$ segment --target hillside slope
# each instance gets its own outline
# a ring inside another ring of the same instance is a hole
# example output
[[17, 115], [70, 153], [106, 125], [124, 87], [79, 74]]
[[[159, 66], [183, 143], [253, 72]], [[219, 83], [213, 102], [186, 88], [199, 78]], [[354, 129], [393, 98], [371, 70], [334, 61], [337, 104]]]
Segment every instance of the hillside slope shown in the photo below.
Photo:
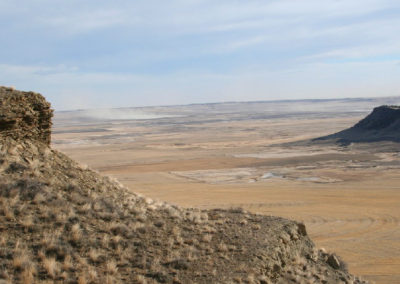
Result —
[[57, 281], [64, 283], [319, 283], [364, 283], [348, 273], [344, 263], [336, 256], [316, 249], [307, 235], [305, 225], [277, 217], [250, 214], [239, 209], [202, 211], [194, 209], [185, 209], [154, 201], [133, 193], [115, 181], [78, 164], [61, 153], [49, 148], [51, 119], [52, 112], [49, 105], [40, 94], [15, 91], [0, 86], [0, 283], [28, 283]]
[[372, 142], [385, 141], [400, 142], [400, 106], [381, 106], [373, 109], [372, 113], [360, 121], [352, 127], [331, 135], [326, 136], [314, 139], [314, 141], [335, 140], [342, 144], [348, 144], [354, 142]]

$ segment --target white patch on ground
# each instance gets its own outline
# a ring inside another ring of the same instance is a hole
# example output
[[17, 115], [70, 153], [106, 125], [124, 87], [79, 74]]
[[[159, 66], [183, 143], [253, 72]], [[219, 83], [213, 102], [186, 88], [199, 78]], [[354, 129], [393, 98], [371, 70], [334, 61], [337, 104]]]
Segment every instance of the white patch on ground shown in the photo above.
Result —
[[287, 149], [275, 150], [273, 151], [257, 153], [251, 153], [237, 154], [233, 155], [234, 157], [239, 158], [257, 158], [261, 159], [276, 158], [288, 158], [304, 156], [312, 156], [324, 154], [337, 154], [338, 150], [333, 149], [323, 150], [317, 150], [311, 151], [306, 149], [302, 151], [299, 149]]
[[309, 177], [303, 177], [297, 178], [298, 181], [302, 181], [318, 183], [332, 183], [338, 182], [342, 181], [338, 179], [334, 179], [326, 177], [315, 177], [311, 176]]
[[257, 175], [257, 170], [254, 168], [235, 168], [231, 169], [206, 170], [184, 171], [175, 171], [170, 173], [177, 176], [182, 177], [196, 181], [214, 184], [223, 183], [239, 183], [255, 182], [254, 179]]
[[184, 171], [175, 171], [169, 173], [176, 176], [198, 182], [213, 184], [230, 183], [247, 183], [266, 182], [279, 179], [285, 180], [320, 183], [332, 183], [341, 181], [341, 180], [320, 176], [301, 175], [293, 169], [291, 170], [286, 168], [268, 172], [263, 172], [259, 169], [253, 168], [235, 168], [231, 169], [206, 170]]
[[315, 166], [298, 166], [294, 168], [297, 170], [312, 170], [318, 168]]
[[176, 115], [158, 114], [142, 110], [131, 108], [120, 108], [118, 109], [98, 109], [84, 110], [79, 112], [80, 116], [91, 119], [102, 120], [139, 120], [156, 119], [163, 118], [180, 117]]
[[284, 178], [284, 176], [279, 174], [277, 174], [270, 172], [268, 172], [264, 174], [261, 177], [261, 179], [265, 179], [280, 178]]

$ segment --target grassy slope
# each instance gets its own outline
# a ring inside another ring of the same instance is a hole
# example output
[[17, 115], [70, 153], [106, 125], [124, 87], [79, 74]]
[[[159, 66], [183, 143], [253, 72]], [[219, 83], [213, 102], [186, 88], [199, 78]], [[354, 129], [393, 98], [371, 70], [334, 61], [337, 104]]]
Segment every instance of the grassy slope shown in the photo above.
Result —
[[343, 263], [334, 256], [317, 250], [306, 234], [304, 226], [286, 219], [250, 214], [239, 209], [226, 211], [221, 210], [203, 211], [192, 209], [183, 209], [150, 200], [131, 193], [116, 181], [101, 176], [91, 170], [79, 165], [64, 155], [49, 148], [44, 144], [27, 140], [19, 142], [7, 137], [1, 140], [0, 161], [0, 278], [7, 282], [25, 283], [62, 281], [68, 283], [285, 283], [292, 281], [299, 283], [337, 283], [342, 280], [359, 283], [354, 277], [347, 274]]

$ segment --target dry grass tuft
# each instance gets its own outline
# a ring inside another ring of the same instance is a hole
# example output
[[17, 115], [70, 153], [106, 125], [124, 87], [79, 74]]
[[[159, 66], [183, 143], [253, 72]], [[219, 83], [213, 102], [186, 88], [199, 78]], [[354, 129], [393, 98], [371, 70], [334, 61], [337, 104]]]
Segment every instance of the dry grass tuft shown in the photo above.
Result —
[[217, 248], [219, 252], [227, 252], [228, 250], [228, 248], [226, 244], [221, 242], [218, 246]]
[[35, 267], [33, 263], [29, 262], [25, 267], [21, 275], [21, 282], [25, 284], [29, 284], [34, 283], [34, 278], [37, 273], [36, 267]]
[[82, 275], [78, 277], [78, 279], [77, 283], [80, 284], [87, 284], [88, 282], [85, 275]]
[[117, 265], [115, 261], [114, 260], [111, 260], [107, 261], [106, 265], [106, 269], [107, 273], [111, 274], [112, 275], [117, 273], [118, 271]]
[[147, 282], [145, 277], [142, 275], [136, 275], [133, 280], [135, 281], [135, 283], [142, 284], [146, 284], [149, 282]]
[[34, 225], [34, 221], [32, 216], [27, 216], [21, 221], [21, 225], [27, 230], [32, 229]]
[[212, 235], [210, 234], [204, 234], [201, 239], [203, 243], [204, 242], [207, 243], [211, 242], [212, 239]]
[[88, 255], [89, 255], [89, 259], [93, 262], [97, 262], [99, 259], [99, 258], [101, 255], [99, 251], [95, 249], [90, 249]]
[[16, 218], [15, 217], [13, 209], [8, 206], [4, 206], [3, 209], [3, 213], [7, 221], [12, 221]]
[[21, 270], [27, 267], [28, 266], [30, 266], [30, 259], [26, 251], [19, 251], [14, 254], [13, 261], [13, 267], [18, 270]]
[[115, 278], [111, 275], [106, 275], [104, 283], [107, 284], [116, 284], [118, 283]]
[[51, 278], [55, 279], [56, 276], [59, 270], [58, 268], [58, 264], [55, 258], [45, 258], [43, 261], [43, 266], [45, 269], [47, 273]]
[[7, 242], [7, 238], [4, 236], [0, 236], [0, 246], [4, 246], [3, 247], [5, 246]]
[[82, 237], [82, 232], [79, 224], [77, 223], [71, 227], [71, 229], [70, 240], [76, 243], [80, 241]]
[[62, 266], [62, 269], [66, 271], [67, 271], [74, 267], [73, 266], [72, 259], [70, 255], [67, 255], [64, 259]]
[[92, 282], [96, 283], [97, 279], [98, 279], [98, 275], [96, 270], [92, 267], [90, 267], [87, 273], [88, 275], [89, 280]]

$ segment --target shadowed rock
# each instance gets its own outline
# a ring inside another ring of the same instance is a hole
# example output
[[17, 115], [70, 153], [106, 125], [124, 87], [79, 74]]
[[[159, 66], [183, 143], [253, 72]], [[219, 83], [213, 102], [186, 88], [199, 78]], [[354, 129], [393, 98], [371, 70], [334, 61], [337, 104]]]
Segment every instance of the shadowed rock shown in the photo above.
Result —
[[314, 139], [312, 141], [317, 141], [334, 140], [339, 143], [346, 145], [355, 142], [374, 142], [385, 141], [400, 142], [400, 106], [381, 106], [375, 108], [369, 115], [350, 128], [330, 135]]

